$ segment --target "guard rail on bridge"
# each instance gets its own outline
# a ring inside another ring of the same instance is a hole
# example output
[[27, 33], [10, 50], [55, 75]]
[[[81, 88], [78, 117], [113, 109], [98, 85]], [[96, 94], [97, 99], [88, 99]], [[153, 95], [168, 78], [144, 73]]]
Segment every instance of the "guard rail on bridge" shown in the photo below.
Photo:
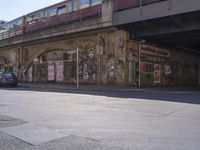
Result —
[[[101, 28], [112, 25], [112, 9], [110, 13], [106, 14], [104, 13], [106, 12], [102, 12], [103, 8], [102, 4], [87, 8], [88, 9], [79, 10], [69, 14], [66, 14], [54, 17], [47, 20], [42, 20], [35, 23], [26, 25], [21, 28], [19, 33], [19, 29], [12, 30], [2, 33], [0, 33], [0, 48], [26, 42], [39, 41], [60, 36], [61, 37], [70, 34], [78, 32], [87, 31]], [[110, 15], [111, 17], [108, 16]]]

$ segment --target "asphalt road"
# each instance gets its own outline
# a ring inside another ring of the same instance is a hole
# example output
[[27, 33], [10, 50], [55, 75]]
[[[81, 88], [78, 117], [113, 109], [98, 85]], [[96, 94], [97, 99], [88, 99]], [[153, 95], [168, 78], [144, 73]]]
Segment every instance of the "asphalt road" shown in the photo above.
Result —
[[75, 90], [77, 89], [37, 88], [17, 87], [19, 88], [0, 88], [0, 150], [91, 150], [180, 150], [200, 150], [200, 92], [189, 90], [173, 90], [139, 89], [103, 89], [99, 90], [95, 88]]

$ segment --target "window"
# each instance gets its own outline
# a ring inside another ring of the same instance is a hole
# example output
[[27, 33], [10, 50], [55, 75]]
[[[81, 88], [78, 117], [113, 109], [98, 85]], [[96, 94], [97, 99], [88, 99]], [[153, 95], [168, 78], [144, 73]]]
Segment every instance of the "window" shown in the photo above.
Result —
[[5, 32], [9, 30], [8, 25], [10, 24], [4, 24], [0, 26], [0, 33], [1, 33]]
[[10, 29], [14, 29], [18, 28], [22, 26], [23, 22], [22, 18], [18, 18], [20, 19], [15, 20], [10, 23]]
[[78, 4], [77, 0], [72, 0], [72, 11], [76, 11], [78, 8]]
[[46, 10], [42, 12], [40, 12], [41, 19], [42, 18], [47, 18], [48, 16], [48, 11]]
[[90, 0], [80, 0], [80, 8], [85, 8], [90, 6]]
[[46, 10], [42, 11], [44, 12], [40, 12], [41, 19], [44, 23], [47, 19], [48, 17], [48, 11]]
[[66, 12], [71, 12], [72, 10], [72, 2], [71, 1], [67, 3], [66, 4]]
[[57, 9], [55, 8], [53, 8], [49, 10], [49, 16], [51, 17], [57, 15]]
[[94, 6], [92, 5], [97, 5], [102, 3], [102, 0], [91, 0], [91, 5]]
[[38, 21], [40, 19], [40, 15], [39, 14], [35, 14], [33, 17], [34, 22], [35, 21]]
[[43, 55], [42, 57], [41, 55], [42, 62], [46, 62], [47, 60], [47, 55]]
[[66, 6], [64, 5], [59, 7], [58, 6], [57, 13], [59, 15], [66, 13]]
[[72, 11], [76, 11], [78, 8], [78, 4], [77, 0], [73, 0], [66, 3], [66, 11], [67, 13]]
[[32, 22], [33, 18], [32, 16], [28, 16], [26, 20], [28, 23]]
[[40, 13], [37, 14], [33, 14], [29, 16], [28, 15], [26, 20], [28, 24], [32, 24], [40, 20], [40, 18], [42, 14]]

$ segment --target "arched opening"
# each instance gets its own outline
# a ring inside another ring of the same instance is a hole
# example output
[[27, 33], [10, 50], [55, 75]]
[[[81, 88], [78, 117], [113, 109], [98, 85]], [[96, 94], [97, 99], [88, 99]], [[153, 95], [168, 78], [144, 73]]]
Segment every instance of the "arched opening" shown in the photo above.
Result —
[[[76, 50], [51, 50], [45, 52], [34, 58], [29, 68], [26, 73], [26, 80], [30, 82], [34, 82], [65, 83], [69, 83], [71, 84], [76, 83], [77, 71], [77, 54]], [[95, 56], [95, 52], [92, 48], [88, 50], [80, 50], [79, 57], [79, 75], [80, 83], [91, 84], [96, 84], [97, 68]]]

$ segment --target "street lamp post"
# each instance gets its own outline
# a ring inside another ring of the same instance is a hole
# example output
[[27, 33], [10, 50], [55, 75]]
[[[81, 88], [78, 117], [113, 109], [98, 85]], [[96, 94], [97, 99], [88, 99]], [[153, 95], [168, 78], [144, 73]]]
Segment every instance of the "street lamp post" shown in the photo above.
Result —
[[76, 60], [77, 64], [77, 88], [79, 88], [79, 48], [77, 48], [77, 62]]
[[138, 52], [139, 50], [138, 55], [139, 55], [138, 58], [139, 56], [138, 61], [138, 66], [139, 64], [138, 68], [139, 66], [139, 72], [137, 73], [139, 73], [138, 86], [141, 87], [141, 75], [140, 71], [141, 67], [140, 68], [141, 62], [140, 64], [141, 61], [140, 56], [141, 52], [140, 54], [141, 48], [141, 43], [139, 41], [139, 48]]
[[99, 79], [98, 85], [100, 88], [101, 84], [101, 55], [103, 55], [103, 46], [102, 45], [98, 45], [97, 48], [98, 62], [98, 67], [99, 65], [98, 69]]
[[138, 65], [139, 72], [137, 73], [139, 73], [138, 77], [139, 75], [138, 79], [139, 77], [138, 82], [138, 86], [141, 87], [141, 44], [143, 44], [147, 41], [144, 40], [143, 40], [139, 41], [138, 45], [139, 43], [138, 53], [139, 57], [138, 55], [138, 63], [139, 67]]
[[37, 79], [37, 74], [36, 76], [37, 72], [37, 67], [36, 69], [37, 63], [39, 60], [36, 56], [34, 59], [35, 69], [34, 68], [35, 76], [35, 83]]

